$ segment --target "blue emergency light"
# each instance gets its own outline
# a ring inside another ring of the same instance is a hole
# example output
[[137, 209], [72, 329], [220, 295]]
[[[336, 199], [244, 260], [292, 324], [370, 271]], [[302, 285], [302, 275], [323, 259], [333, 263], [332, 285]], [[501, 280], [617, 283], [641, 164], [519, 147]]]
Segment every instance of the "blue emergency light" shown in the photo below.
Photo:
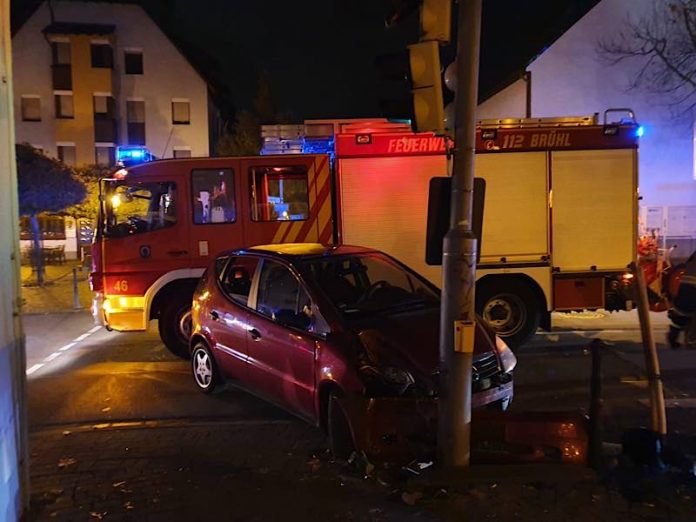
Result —
[[155, 158], [145, 146], [127, 146], [123, 147], [117, 147], [116, 160], [118, 164], [125, 166], [129, 166], [145, 162], [153, 161]]

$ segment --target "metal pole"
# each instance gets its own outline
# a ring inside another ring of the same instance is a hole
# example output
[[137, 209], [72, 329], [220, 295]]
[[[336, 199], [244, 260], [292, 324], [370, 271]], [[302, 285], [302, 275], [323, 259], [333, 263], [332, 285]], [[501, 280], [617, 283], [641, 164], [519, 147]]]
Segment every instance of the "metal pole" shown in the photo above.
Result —
[[443, 285], [440, 327], [440, 407], [438, 429], [438, 456], [444, 467], [459, 468], [468, 467], [470, 458], [471, 404], [472, 369], [475, 320], [474, 286], [476, 275], [476, 239], [472, 230], [475, 140], [475, 114], [477, 103], [479, 51], [482, 0], [459, 0], [457, 51], [457, 73], [458, 85], [455, 103], [455, 150], [452, 180], [450, 227], [443, 244]]
[[594, 339], [591, 343], [590, 350], [591, 348], [592, 365], [590, 395], [589, 422], [589, 463], [592, 468], [599, 472], [601, 465], [601, 448], [602, 442], [600, 417], [602, 401], [602, 380], [601, 365], [602, 351], [604, 344], [600, 339]]
[[667, 434], [665, 405], [663, 389], [661, 380], [659, 360], [657, 355], [656, 346], [650, 322], [649, 304], [643, 270], [634, 262], [631, 265], [631, 269], [635, 276], [639, 318], [645, 358], [646, 370], [650, 388], [651, 420], [651, 426], [652, 430], [662, 435]]
[[81, 307], [79, 296], [78, 288], [77, 267], [73, 267], [72, 272], [72, 277], [73, 299], [73, 309], [80, 309]]

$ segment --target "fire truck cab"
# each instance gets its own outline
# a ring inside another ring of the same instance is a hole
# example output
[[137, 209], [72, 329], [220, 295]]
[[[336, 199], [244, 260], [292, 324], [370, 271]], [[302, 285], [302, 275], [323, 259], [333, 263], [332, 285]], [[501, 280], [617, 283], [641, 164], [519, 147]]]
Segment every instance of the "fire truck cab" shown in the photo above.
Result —
[[93, 264], [90, 282], [94, 292], [93, 315], [108, 328], [120, 331], [146, 330], [151, 319], [159, 318], [159, 332], [166, 346], [177, 355], [187, 357], [191, 301], [195, 286], [212, 256], [225, 249], [253, 244], [303, 241], [328, 243], [332, 240], [333, 226], [331, 207], [329, 159], [327, 155], [303, 155], [299, 156], [269, 156], [245, 158], [197, 158], [154, 161], [119, 170], [111, 178], [101, 180], [101, 209], [93, 247]]

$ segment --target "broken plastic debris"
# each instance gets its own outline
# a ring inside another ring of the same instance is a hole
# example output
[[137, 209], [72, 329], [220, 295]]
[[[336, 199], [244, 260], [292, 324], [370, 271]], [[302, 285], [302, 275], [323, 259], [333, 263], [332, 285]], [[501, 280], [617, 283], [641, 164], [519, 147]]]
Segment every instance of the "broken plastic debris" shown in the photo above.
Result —
[[127, 510], [131, 510], [135, 508], [134, 504], [130, 501], [126, 501], [123, 505], [123, 507]]
[[71, 431], [69, 430], [65, 430], [61, 433], [65, 436], [70, 435], [71, 433]]
[[112, 487], [117, 488], [122, 486], [126, 484], [126, 480], [112, 483]]
[[106, 511], [102, 512], [97, 512], [93, 511], [89, 513], [92, 518], [95, 518], [99, 520], [102, 520], [107, 513]]
[[58, 460], [58, 467], [62, 469], [63, 468], [67, 467], [76, 463], [78, 461], [74, 458], [68, 457], [64, 457]]
[[415, 460], [406, 465], [403, 469], [415, 475], [419, 475], [423, 470], [428, 468], [433, 465], [433, 461], [419, 462]]
[[102, 408], [101, 411], [102, 412], [106, 413], [107, 412], [111, 411], [111, 407], [104, 407], [106, 408]]

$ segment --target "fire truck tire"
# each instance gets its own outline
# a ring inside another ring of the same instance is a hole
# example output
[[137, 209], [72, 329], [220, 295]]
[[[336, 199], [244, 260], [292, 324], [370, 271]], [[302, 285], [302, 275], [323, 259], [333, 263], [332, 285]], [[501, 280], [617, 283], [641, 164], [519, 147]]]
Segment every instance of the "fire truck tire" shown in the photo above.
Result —
[[517, 349], [532, 337], [539, 326], [540, 321], [539, 302], [532, 288], [522, 280], [511, 278], [496, 280], [491, 280], [476, 288], [476, 310], [483, 318], [512, 349]]
[[194, 347], [191, 358], [192, 370], [194, 380], [199, 390], [205, 394], [209, 394], [215, 391], [218, 386], [222, 383], [219, 374], [216, 362], [208, 347], [202, 342], [198, 342]]
[[328, 402], [327, 423], [327, 427], [329, 446], [331, 453], [335, 458], [347, 460], [354, 451], [355, 447], [347, 415], [341, 406], [335, 394], [331, 393]]
[[190, 359], [189, 339], [191, 331], [191, 300], [172, 299], [162, 305], [159, 320], [159, 331], [160, 337], [169, 351], [180, 358], [186, 359]]

